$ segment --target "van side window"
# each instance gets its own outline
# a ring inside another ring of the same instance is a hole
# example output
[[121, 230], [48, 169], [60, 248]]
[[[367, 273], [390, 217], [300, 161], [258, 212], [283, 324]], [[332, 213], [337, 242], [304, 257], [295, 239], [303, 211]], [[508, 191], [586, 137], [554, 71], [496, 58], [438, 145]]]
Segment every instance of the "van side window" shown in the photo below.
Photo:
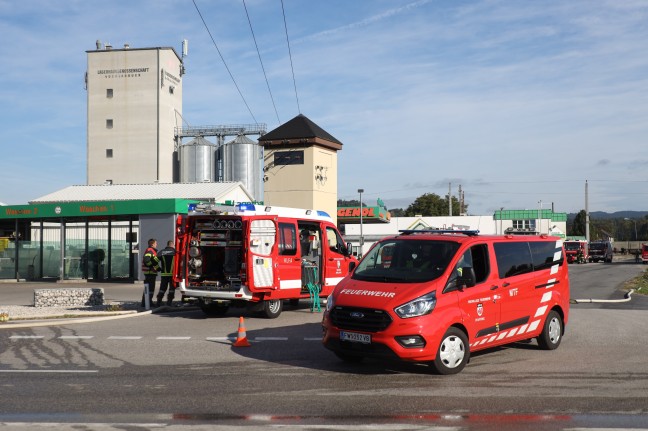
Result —
[[556, 264], [563, 265], [564, 257], [561, 252], [559, 260], [554, 260], [556, 253], [563, 251], [559, 248], [556, 248], [556, 242], [552, 241], [553, 242], [530, 242], [529, 245], [531, 250], [533, 261], [533, 265], [535, 271], [549, 268]]
[[337, 231], [330, 227], [326, 227], [326, 233], [329, 247], [331, 251], [342, 254], [344, 253], [344, 243], [341, 237]]
[[297, 240], [296, 229], [295, 225], [286, 223], [279, 223], [279, 255], [287, 255], [291, 256], [296, 255], [297, 251]]
[[528, 242], [511, 242], [507, 243], [494, 243], [497, 264], [500, 278], [504, 278], [522, 274], [528, 273], [533, 271], [533, 262]]
[[490, 272], [490, 267], [488, 255], [488, 248], [486, 244], [481, 244], [479, 245], [475, 245], [465, 252], [457, 263], [452, 273], [446, 286], [446, 290], [458, 287], [457, 286], [457, 278], [464, 275], [464, 271], [471, 269], [474, 271], [475, 277], [475, 283], [478, 284], [485, 282]]

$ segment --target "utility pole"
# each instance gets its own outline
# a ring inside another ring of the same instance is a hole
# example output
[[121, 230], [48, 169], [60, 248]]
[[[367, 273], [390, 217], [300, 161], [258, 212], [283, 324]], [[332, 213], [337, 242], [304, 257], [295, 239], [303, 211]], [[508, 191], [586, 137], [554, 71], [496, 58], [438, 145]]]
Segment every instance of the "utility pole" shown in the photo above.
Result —
[[585, 234], [586, 240], [589, 244], [590, 238], [589, 226], [590, 222], [589, 214], [588, 201], [588, 182], [586, 179], [585, 186]]
[[449, 183], [448, 201], [449, 205], [449, 216], [452, 217], [452, 200], [451, 187], [451, 183]]

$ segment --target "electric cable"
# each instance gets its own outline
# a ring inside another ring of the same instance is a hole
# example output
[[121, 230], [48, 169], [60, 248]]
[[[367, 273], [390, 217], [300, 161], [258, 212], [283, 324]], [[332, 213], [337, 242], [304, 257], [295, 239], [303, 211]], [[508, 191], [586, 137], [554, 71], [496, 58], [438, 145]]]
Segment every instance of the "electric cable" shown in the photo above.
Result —
[[251, 21], [245, 1], [246, 0], [242, 0], [242, 1], [248, 21], [258, 56], [264, 76], [269, 93], [275, 113], [279, 124], [281, 123], [279, 116], [269, 83], [266, 72], [264, 66], [256, 39]]
[[195, 0], [192, 0], [196, 10], [202, 21], [205, 28], [225, 67], [240, 96], [248, 110], [253, 119], [255, 124], [259, 124], [251, 110], [236, 81], [228, 66], [211, 33], [197, 5]]
[[284, 4], [283, 0], [281, 0], [282, 11], [286, 36], [286, 38], [288, 49], [291, 68], [294, 87], [297, 106], [299, 114], [301, 114], [301, 110], [299, 102], [295, 76], [293, 64], [291, 51], [288, 33], [287, 26]]

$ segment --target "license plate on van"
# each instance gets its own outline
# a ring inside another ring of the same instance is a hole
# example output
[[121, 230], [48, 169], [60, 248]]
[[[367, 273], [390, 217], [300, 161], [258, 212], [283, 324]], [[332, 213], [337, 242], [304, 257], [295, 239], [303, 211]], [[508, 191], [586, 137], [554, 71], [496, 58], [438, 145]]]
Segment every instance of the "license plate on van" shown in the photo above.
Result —
[[346, 341], [355, 342], [365, 344], [371, 344], [371, 335], [367, 334], [363, 334], [357, 333], [352, 332], [340, 331], [340, 341]]

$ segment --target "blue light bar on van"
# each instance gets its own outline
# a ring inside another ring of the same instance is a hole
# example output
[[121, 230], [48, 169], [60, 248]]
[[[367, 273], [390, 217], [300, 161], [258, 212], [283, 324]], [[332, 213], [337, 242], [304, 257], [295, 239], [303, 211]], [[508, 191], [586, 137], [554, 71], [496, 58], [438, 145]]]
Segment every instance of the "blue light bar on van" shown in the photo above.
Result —
[[188, 212], [192, 212], [195, 211], [197, 204], [195, 203], [191, 203], [189, 204], [188, 205]]
[[255, 205], [251, 203], [242, 203], [238, 204], [239, 211], [255, 211]]
[[329, 217], [330, 219], [330, 215], [327, 212], [319, 210], [317, 212], [318, 217], [319, 216]]

